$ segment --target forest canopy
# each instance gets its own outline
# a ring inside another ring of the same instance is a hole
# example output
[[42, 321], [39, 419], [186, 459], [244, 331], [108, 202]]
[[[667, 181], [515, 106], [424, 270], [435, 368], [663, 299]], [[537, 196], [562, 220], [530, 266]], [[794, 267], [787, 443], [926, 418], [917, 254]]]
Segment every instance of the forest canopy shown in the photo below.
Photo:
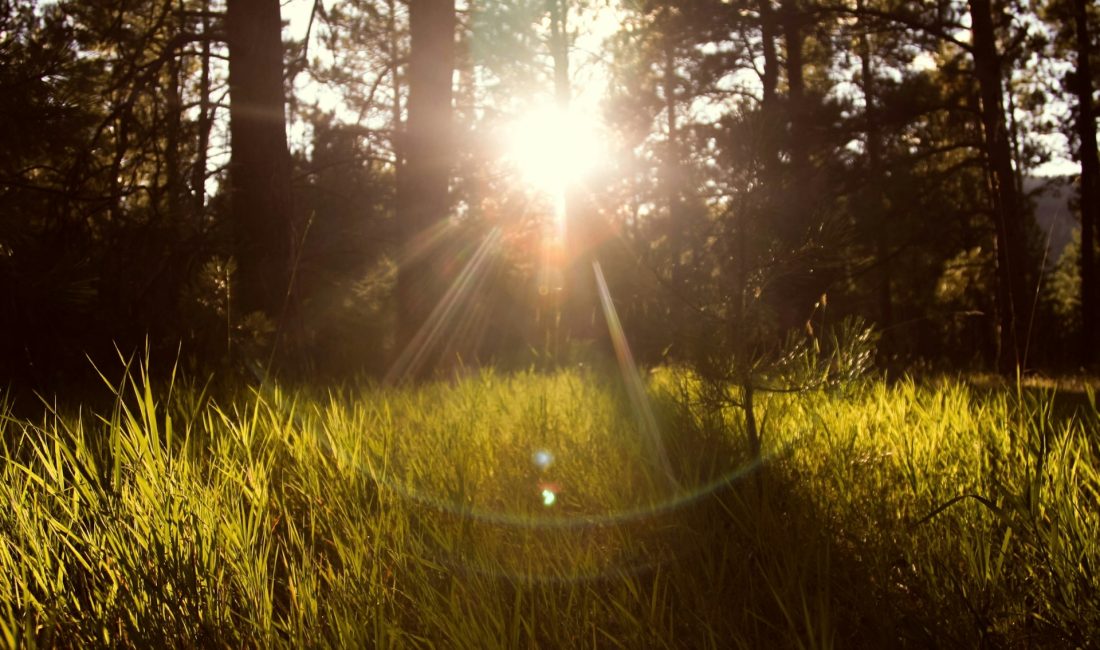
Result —
[[828, 332], [875, 333], [878, 363], [885, 368], [1081, 369], [1094, 366], [1100, 327], [1096, 225], [1100, 203], [1096, 135], [1100, 10], [1087, 0], [783, 0], [733, 1], [463, 0], [122, 0], [111, 2], [1, 0], [0, 16], [0, 278], [3, 380], [43, 388], [88, 374], [94, 362], [140, 351], [201, 373], [217, 369], [334, 378], [365, 374], [397, 381], [483, 364], [513, 367], [577, 362], [626, 349], [641, 365], [686, 364], [733, 378], [774, 366], [800, 345], [818, 346]]

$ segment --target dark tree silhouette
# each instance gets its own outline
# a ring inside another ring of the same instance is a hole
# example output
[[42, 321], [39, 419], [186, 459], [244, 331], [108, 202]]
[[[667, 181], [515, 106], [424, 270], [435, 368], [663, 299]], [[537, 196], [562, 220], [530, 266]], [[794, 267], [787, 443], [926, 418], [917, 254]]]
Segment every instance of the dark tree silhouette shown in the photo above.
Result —
[[[452, 79], [455, 57], [455, 10], [453, 0], [413, 0], [408, 4], [411, 47], [407, 77], [409, 90], [406, 127], [400, 147], [404, 161], [399, 171], [396, 209], [402, 241], [407, 245], [425, 234], [447, 217], [449, 210], [449, 184], [452, 162]], [[414, 257], [404, 259], [398, 274], [397, 286], [399, 351], [411, 345], [442, 296], [444, 288], [443, 265], [439, 249], [421, 251]], [[416, 366], [407, 369], [415, 375], [429, 371], [432, 365], [430, 357], [421, 355]]]
[[1097, 149], [1096, 111], [1093, 102], [1093, 75], [1090, 59], [1094, 50], [1088, 27], [1088, 0], [1073, 0], [1073, 16], [1077, 65], [1073, 75], [1073, 84], [1077, 105], [1075, 125], [1079, 142], [1078, 155], [1081, 167], [1080, 202], [1081, 222], [1081, 247], [1080, 260], [1082, 335], [1081, 358], [1085, 364], [1095, 364], [1100, 346], [1100, 277], [1097, 273], [1096, 256], [1097, 227], [1100, 222], [1100, 160]]
[[981, 115], [996, 239], [998, 289], [997, 293], [1000, 331], [999, 367], [1004, 373], [1023, 364], [1031, 302], [1028, 298], [1027, 281], [1028, 256], [1026, 242], [1026, 219], [1018, 192], [1004, 110], [1003, 72], [1001, 55], [998, 50], [990, 0], [969, 0], [973, 37], [972, 56], [981, 99]]
[[284, 315], [290, 288], [292, 243], [294, 239], [293, 214], [290, 180], [291, 164], [287, 142], [283, 77], [283, 53], [279, 0], [228, 0], [226, 16], [226, 32], [229, 48], [230, 125], [232, 152], [229, 177], [235, 253], [238, 267], [236, 313], [243, 314], [258, 311], [277, 321]]

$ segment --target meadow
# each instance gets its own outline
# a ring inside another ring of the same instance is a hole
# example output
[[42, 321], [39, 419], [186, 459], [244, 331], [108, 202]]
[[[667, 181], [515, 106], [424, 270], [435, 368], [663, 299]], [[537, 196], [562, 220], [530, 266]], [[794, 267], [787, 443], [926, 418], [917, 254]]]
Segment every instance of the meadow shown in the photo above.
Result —
[[758, 396], [764, 452], [750, 457], [739, 410], [708, 407], [690, 373], [665, 368], [647, 374], [643, 409], [614, 374], [578, 367], [551, 372], [483, 372], [409, 389], [364, 384], [323, 391], [266, 386], [215, 398], [200, 383], [147, 381], [139, 368], [114, 385], [114, 407], [91, 409], [45, 405], [36, 419], [3, 406], [0, 474], [0, 644], [11, 647], [149, 647], [728, 648], [1089, 647], [1100, 632], [1100, 417], [1092, 390], [979, 384], [961, 379], [862, 379], [837, 390]]

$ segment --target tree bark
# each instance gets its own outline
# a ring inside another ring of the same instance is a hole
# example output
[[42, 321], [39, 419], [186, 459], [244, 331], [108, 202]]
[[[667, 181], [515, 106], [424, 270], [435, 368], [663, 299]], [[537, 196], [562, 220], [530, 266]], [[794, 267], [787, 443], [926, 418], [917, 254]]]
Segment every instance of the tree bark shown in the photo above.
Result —
[[1004, 111], [1001, 60], [996, 43], [990, 0], [969, 0], [973, 40], [972, 57], [981, 97], [981, 116], [984, 134], [985, 153], [990, 172], [990, 194], [995, 223], [998, 291], [997, 296], [1000, 332], [999, 370], [1007, 373], [1023, 365], [1030, 311], [1030, 302], [1027, 297], [1027, 257], [1025, 216], [1016, 185]]
[[[676, 29], [669, 7], [664, 6], [661, 13], [662, 28], [661, 32], [663, 60], [662, 85], [667, 134], [661, 175], [659, 180], [666, 204], [666, 232], [674, 251], [684, 250], [686, 225], [680, 221], [682, 214], [681, 193], [684, 189], [684, 173], [681, 165], [679, 127], [677, 117], [676, 37], [672, 31]], [[674, 286], [681, 287], [684, 280], [685, 273], [681, 265], [677, 263], [672, 266], [672, 282]]]
[[670, 12], [667, 7], [663, 11], [663, 27], [662, 40], [664, 63], [662, 84], [664, 96], [667, 129], [665, 171], [663, 178], [668, 218], [675, 219], [678, 212], [679, 180], [678, 176], [679, 160], [678, 130], [676, 108], [676, 70], [675, 45], [670, 31], [673, 27], [669, 16]]
[[[890, 224], [881, 187], [882, 131], [878, 120], [872, 46], [866, 19], [860, 17], [858, 50], [861, 64], [862, 90], [865, 102], [864, 115], [866, 138], [867, 182], [871, 196], [871, 205], [876, 214], [871, 215], [874, 219], [875, 253], [879, 267], [878, 282], [879, 324], [883, 332], [882, 347], [889, 347], [893, 317], [891, 266], [889, 252], [889, 236]], [[864, 5], [863, 0], [857, 0], [857, 10], [862, 17]]]
[[[796, 251], [806, 244], [817, 192], [814, 174], [810, 159], [811, 134], [804, 76], [804, 50], [806, 38], [804, 25], [808, 15], [800, 0], [781, 0], [779, 15], [785, 47], [784, 69], [787, 83], [787, 95], [783, 104], [780, 141], [789, 161], [787, 165], [778, 165], [778, 193], [773, 195], [773, 202], [777, 209], [776, 237], [786, 251]], [[772, 283], [772, 298], [775, 304], [779, 327], [783, 330], [802, 328], [820, 291], [818, 279], [810, 275], [814, 269], [803, 266], [800, 272], [777, 276]]]
[[1091, 64], [1092, 44], [1088, 30], [1087, 0], [1074, 0], [1074, 12], [1077, 64], [1074, 76], [1074, 88], [1078, 105], [1075, 125], [1079, 142], [1079, 157], [1081, 165], [1080, 198], [1081, 224], [1081, 243], [1080, 260], [1082, 337], [1080, 350], [1082, 363], [1090, 367], [1096, 363], [1100, 341], [1100, 278], [1097, 274], [1095, 252], [1097, 235], [1096, 230], [1100, 217], [1100, 161], [1097, 148], [1096, 114], [1094, 109]]
[[805, 37], [802, 28], [803, 15], [797, 0], [782, 0], [782, 20], [786, 53], [785, 65], [788, 85], [787, 107], [789, 126], [788, 148], [791, 159], [792, 172], [796, 183], [805, 183], [808, 179], [808, 155], [806, 135], [805, 104], [805, 92], [803, 52]]
[[772, 5], [772, 0], [758, 0], [758, 7], [761, 32], [761, 47], [764, 61], [761, 78], [762, 90], [761, 111], [765, 145], [763, 153], [762, 168], [764, 176], [771, 182], [775, 181], [778, 162], [779, 132], [778, 125], [782, 122], [776, 105], [779, 70], [779, 62], [776, 44], [777, 34], [776, 15]]
[[279, 0], [228, 0], [225, 25], [229, 49], [230, 130], [232, 150], [229, 172], [230, 199], [237, 266], [237, 303], [242, 314], [258, 311], [277, 321], [282, 318], [289, 299], [293, 232], [292, 199], [290, 186], [291, 164], [287, 142], [283, 77], [283, 53]]
[[[166, 62], [166, 100], [165, 119], [164, 192], [167, 204], [167, 212], [170, 223], [178, 224], [187, 207], [187, 187], [186, 178], [182, 172], [183, 166], [181, 159], [183, 118], [181, 64], [180, 57], [173, 52], [165, 52]], [[180, 31], [184, 29], [181, 18], [182, 12], [177, 12], [172, 23], [173, 29]], [[172, 12], [171, 8], [167, 6], [166, 11]]]
[[766, 111], [774, 105], [778, 80], [778, 59], [775, 42], [776, 38], [776, 23], [771, 0], [758, 0], [758, 6], [764, 63], [762, 73], [762, 106]]
[[394, 136], [392, 140], [395, 174], [398, 179], [402, 176], [403, 154], [399, 136], [402, 132], [402, 116], [400, 62], [398, 41], [396, 0], [387, 0], [387, 29], [389, 36], [387, 44], [389, 73], [392, 86], [393, 98], [391, 106], [392, 132]]
[[564, 109], [569, 106], [571, 99], [571, 89], [569, 59], [570, 46], [568, 28], [568, 0], [549, 0], [549, 6], [551, 33], [549, 45], [553, 62], [555, 89], [555, 98], [560, 108]]
[[[453, 97], [452, 78], [455, 65], [455, 8], [453, 0], [409, 0], [409, 11], [411, 47], [407, 78], [409, 91], [405, 132], [401, 147], [404, 162], [398, 179], [397, 198], [397, 215], [402, 241], [408, 246], [418, 237], [438, 226], [449, 214], [449, 182], [452, 164], [452, 101]], [[404, 261], [398, 272], [397, 291], [400, 352], [414, 344], [421, 345], [430, 343], [415, 336], [426, 324], [433, 308], [438, 304], [446, 288], [441, 251], [437, 248], [420, 253]], [[427, 349], [415, 354], [415, 367], [401, 368], [401, 372], [413, 378], [424, 378], [439, 360]]]
[[199, 98], [196, 154], [191, 174], [192, 207], [191, 214], [196, 223], [201, 219], [205, 210], [205, 188], [207, 171], [209, 140], [213, 122], [211, 95], [211, 43], [208, 10], [208, 2], [204, 0], [202, 4], [202, 27]]

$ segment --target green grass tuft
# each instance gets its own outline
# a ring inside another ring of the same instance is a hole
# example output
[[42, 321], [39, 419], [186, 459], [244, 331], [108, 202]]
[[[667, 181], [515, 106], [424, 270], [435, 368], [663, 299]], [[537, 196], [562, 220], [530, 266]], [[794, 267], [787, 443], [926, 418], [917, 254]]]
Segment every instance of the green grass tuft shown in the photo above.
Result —
[[[79, 646], [600, 647], [645, 648], [1088, 646], [1100, 629], [1100, 479], [1098, 410], [1090, 392], [1074, 410], [1056, 409], [1053, 392], [971, 387], [959, 380], [930, 383], [865, 381], [842, 393], [764, 396], [758, 407], [766, 428], [764, 461], [749, 465], [738, 414], [703, 408], [688, 375], [667, 369], [650, 375], [649, 392], [675, 481], [671, 481], [616, 379], [570, 369], [552, 374], [492, 372], [411, 390], [363, 385], [319, 395], [268, 388], [221, 402], [180, 384], [156, 390], [136, 371], [118, 385], [116, 407], [97, 414], [49, 409], [38, 420], [17, 419], [5, 401], [0, 416], [0, 645]], [[534, 462], [539, 450], [553, 455], [547, 467]], [[543, 489], [556, 492], [554, 505], [543, 505]]]

